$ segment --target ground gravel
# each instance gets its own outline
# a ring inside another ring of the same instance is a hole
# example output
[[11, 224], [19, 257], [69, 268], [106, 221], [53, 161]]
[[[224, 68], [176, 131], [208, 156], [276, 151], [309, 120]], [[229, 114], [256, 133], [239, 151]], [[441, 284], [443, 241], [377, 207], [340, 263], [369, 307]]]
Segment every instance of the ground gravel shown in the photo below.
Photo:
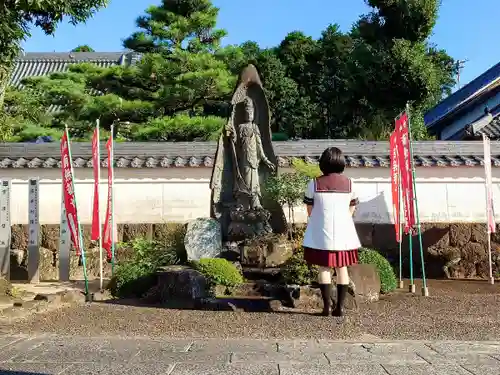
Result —
[[500, 285], [491, 286], [484, 282], [440, 281], [431, 280], [429, 286], [431, 297], [423, 297], [405, 292], [398, 292], [384, 297], [378, 302], [362, 305], [341, 322], [335, 318], [314, 316], [310, 311], [285, 311], [273, 313], [218, 312], [181, 310], [101, 303], [94, 303], [90, 305], [76, 305], [33, 316], [27, 320], [2, 327], [4, 333], [53, 333], [67, 335], [89, 335], [164, 336], [182, 338], [222, 338], [319, 339], [359, 340], [364, 337], [387, 339], [450, 340], [500, 340]]

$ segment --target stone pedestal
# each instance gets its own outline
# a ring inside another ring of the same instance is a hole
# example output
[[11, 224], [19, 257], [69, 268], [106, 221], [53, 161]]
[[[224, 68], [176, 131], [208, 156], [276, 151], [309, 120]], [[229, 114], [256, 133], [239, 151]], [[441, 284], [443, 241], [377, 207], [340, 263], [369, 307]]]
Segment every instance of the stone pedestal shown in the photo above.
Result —
[[273, 235], [272, 234], [265, 236], [256, 238], [246, 243], [243, 248], [243, 255], [241, 263], [248, 266], [265, 268], [270, 267], [278, 267], [285, 263], [293, 254], [293, 247], [291, 242], [287, 240], [286, 236], [280, 235]]
[[157, 284], [153, 289], [148, 292], [147, 298], [148, 302], [165, 304], [173, 307], [184, 308], [195, 308], [200, 300], [211, 297], [210, 288], [206, 279], [201, 273], [187, 266], [165, 266], [157, 272]]

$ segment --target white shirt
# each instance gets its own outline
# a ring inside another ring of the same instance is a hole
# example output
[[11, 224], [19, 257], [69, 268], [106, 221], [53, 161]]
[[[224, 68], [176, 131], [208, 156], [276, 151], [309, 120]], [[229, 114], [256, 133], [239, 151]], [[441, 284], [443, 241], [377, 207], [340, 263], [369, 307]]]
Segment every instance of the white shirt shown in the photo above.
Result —
[[[332, 187], [317, 189], [317, 180], [313, 180], [308, 183], [305, 194], [304, 202], [313, 206], [304, 237], [303, 246], [306, 247], [319, 250], [335, 251], [352, 250], [357, 249], [361, 246], [354, 223], [352, 215], [349, 209], [351, 201], [357, 199], [352, 187], [352, 181], [342, 175], [336, 175], [344, 185], [348, 184], [349, 189]], [[328, 178], [328, 176], [321, 176], [320, 178]]]

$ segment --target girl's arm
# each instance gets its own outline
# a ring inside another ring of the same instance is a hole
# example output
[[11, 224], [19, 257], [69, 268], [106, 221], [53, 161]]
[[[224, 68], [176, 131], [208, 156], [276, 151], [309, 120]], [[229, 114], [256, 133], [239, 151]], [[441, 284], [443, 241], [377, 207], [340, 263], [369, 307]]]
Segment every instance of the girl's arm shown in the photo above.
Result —
[[351, 181], [351, 198], [349, 206], [349, 210], [352, 216], [354, 216], [358, 203], [359, 205], [359, 200], [355, 191], [353, 188], [352, 179]]
[[308, 217], [310, 216], [313, 208], [314, 200], [314, 193], [315, 187], [314, 180], [311, 180], [308, 184], [305, 191], [304, 196], [303, 203], [307, 205], [306, 206]]

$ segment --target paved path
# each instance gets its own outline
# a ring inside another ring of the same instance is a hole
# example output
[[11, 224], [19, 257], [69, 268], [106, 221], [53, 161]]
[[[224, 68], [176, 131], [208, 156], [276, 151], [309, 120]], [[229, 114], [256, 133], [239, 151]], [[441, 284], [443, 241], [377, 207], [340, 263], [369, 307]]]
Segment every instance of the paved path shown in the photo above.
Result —
[[108, 337], [96, 338], [52, 336], [0, 336], [0, 374], [69, 374], [73, 375], [90, 374], [119, 374], [220, 375], [224, 374], [241, 375], [324, 375], [334, 374], [379, 375], [500, 375], [500, 342], [388, 342], [356, 343], [329, 341], [281, 341], [249, 340], [188, 340]]

